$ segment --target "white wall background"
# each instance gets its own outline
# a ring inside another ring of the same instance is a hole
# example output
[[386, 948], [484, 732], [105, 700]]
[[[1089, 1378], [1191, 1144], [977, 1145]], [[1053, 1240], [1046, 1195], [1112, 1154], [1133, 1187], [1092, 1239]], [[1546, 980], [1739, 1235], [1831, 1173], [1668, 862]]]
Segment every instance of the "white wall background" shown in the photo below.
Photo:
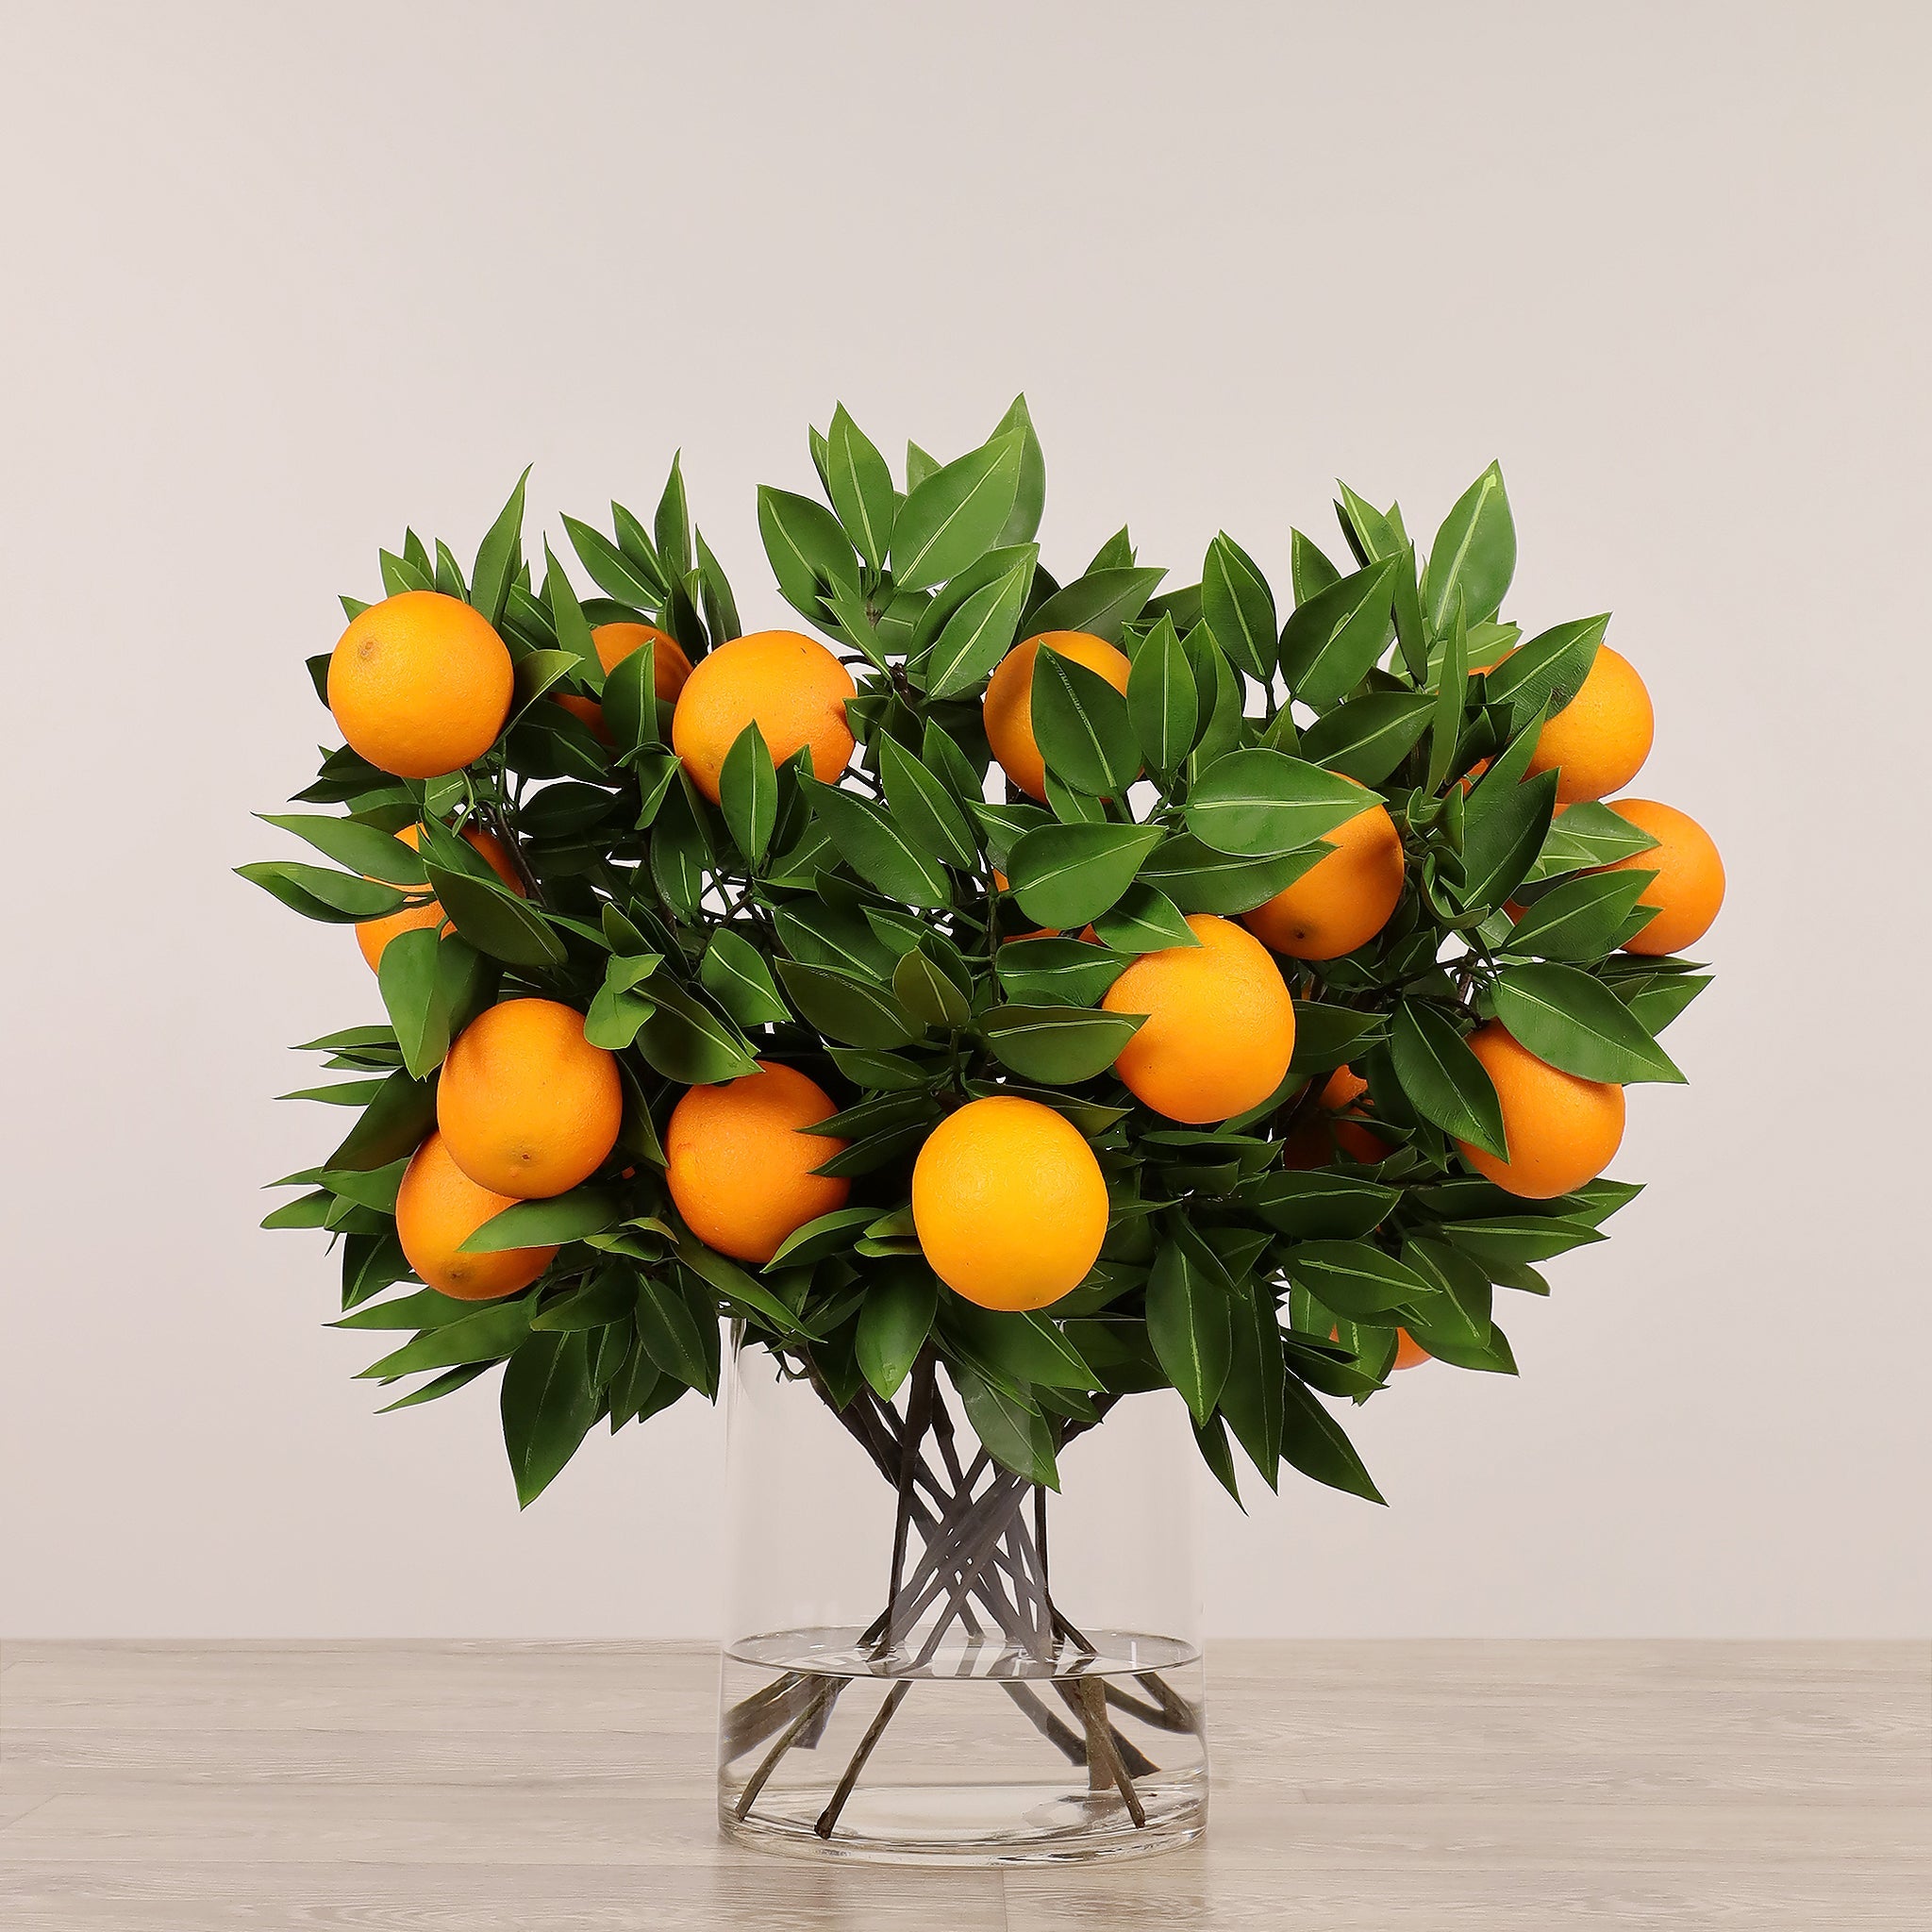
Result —
[[467, 553], [526, 459], [542, 512], [652, 499], [675, 446], [751, 617], [783, 622], [754, 532], [753, 485], [808, 486], [805, 428], [841, 397], [882, 443], [963, 449], [1025, 388], [1050, 457], [1049, 560], [1075, 565], [1121, 521], [1184, 582], [1223, 523], [1284, 577], [1291, 523], [1326, 538], [1338, 474], [1426, 526], [1492, 455], [1505, 459], [1523, 541], [1513, 612], [1534, 625], [1606, 607], [1657, 702], [1658, 744], [1638, 787], [1702, 818], [1725, 850], [1731, 899], [1707, 946], [1723, 979], [1670, 1037], [1692, 1086], [1638, 1091], [1620, 1173], [1654, 1184], [1605, 1245], [1556, 1263], [1557, 1297], [1509, 1308], [1521, 1383], [1424, 1369], [1360, 1417], [1359, 1441], [1395, 1507], [1385, 1512], [1302, 1485], [1210, 1533], [1212, 1624], [1225, 1633], [1904, 1634], [1926, 1628], [1925, 990], [1927, 26], [1917, 7], [521, 7], [22, 8], [8, 28], [0, 502], [8, 545], [5, 1321], [0, 1332], [0, 1626], [11, 1634], [701, 1633], [716, 1615], [718, 1428], [697, 1407], [587, 1450], [546, 1499], [518, 1518], [486, 1391], [375, 1422], [364, 1339], [327, 1332], [335, 1274], [312, 1238], [258, 1233], [261, 1180], [308, 1162], [328, 1124], [271, 1100], [305, 1070], [281, 1044], [375, 1014], [374, 984], [346, 936], [300, 924], [226, 870], [278, 844], [247, 818], [305, 782], [325, 725], [301, 670], [409, 521]]

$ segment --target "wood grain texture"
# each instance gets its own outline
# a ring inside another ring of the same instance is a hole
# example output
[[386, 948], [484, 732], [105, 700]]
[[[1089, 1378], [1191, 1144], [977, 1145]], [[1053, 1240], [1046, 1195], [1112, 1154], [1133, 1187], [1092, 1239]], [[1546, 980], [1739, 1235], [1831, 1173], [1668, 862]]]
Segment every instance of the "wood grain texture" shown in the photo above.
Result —
[[704, 1644], [16, 1643], [0, 1648], [0, 1923], [30, 1932], [221, 1932], [226, 1927], [358, 1928], [358, 1932], [618, 1932], [618, 1928], [989, 1932], [1174, 1927], [1473, 1928], [1503, 1932], [1566, 1926], [1916, 1929], [1932, 1924], [1932, 1646], [1907, 1643], [1222, 1643], [1210, 1658], [1215, 1798], [1206, 1844], [1158, 1860], [1101, 1868], [957, 1874], [798, 1864], [724, 1849], [711, 1821], [714, 1654]]

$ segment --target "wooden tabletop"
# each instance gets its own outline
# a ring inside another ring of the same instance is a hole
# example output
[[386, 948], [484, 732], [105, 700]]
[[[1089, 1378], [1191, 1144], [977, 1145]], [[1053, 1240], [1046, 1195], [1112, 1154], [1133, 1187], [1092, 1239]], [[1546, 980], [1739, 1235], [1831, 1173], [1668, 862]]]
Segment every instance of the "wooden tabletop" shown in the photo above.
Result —
[[712, 1822], [713, 1653], [683, 1644], [18, 1642], [0, 1648], [0, 1923], [23, 1932], [221, 1932], [221, 1928], [357, 1927], [357, 1932], [678, 1932], [753, 1926], [759, 1932], [1048, 1932], [1048, 1928], [1548, 1928], [1576, 1925], [1790, 1928], [1932, 1927], [1932, 1645], [1905, 1643], [1443, 1642], [1222, 1642], [1209, 1654], [1214, 1794], [1206, 1845], [1162, 1857], [1090, 1869], [944, 1873], [797, 1863], [721, 1847]]

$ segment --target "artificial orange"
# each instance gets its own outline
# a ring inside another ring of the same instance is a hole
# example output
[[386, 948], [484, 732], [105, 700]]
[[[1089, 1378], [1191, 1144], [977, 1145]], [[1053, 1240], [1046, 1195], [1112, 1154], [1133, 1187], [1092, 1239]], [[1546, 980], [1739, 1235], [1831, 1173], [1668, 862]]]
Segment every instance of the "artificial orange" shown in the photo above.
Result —
[[812, 1172], [845, 1149], [846, 1141], [803, 1132], [839, 1111], [833, 1100], [809, 1076], [786, 1064], [759, 1061], [759, 1071], [720, 1084], [691, 1088], [672, 1109], [665, 1139], [668, 1186], [679, 1212], [696, 1236], [720, 1252], [746, 1261], [767, 1262], [799, 1226], [846, 1205], [849, 1181]]
[[396, 1204], [396, 1233], [406, 1257], [422, 1281], [442, 1293], [462, 1300], [489, 1300], [510, 1294], [527, 1286], [542, 1273], [557, 1251], [554, 1246], [511, 1249], [493, 1254], [459, 1254], [461, 1243], [488, 1220], [516, 1204], [515, 1198], [479, 1187], [455, 1163], [441, 1135], [432, 1132], [413, 1156], [399, 1186]]
[[1357, 1106], [1368, 1090], [1368, 1083], [1346, 1066], [1336, 1069], [1322, 1087], [1316, 1115], [1302, 1120], [1283, 1138], [1283, 1166], [1304, 1172], [1327, 1166], [1337, 1146], [1364, 1164], [1377, 1162], [1392, 1150], [1391, 1144], [1351, 1117], [1363, 1110]]
[[1636, 955], [1657, 956], [1678, 953], [1700, 941], [1715, 920], [1724, 896], [1725, 879], [1722, 859], [1713, 841], [1697, 821], [1671, 807], [1650, 800], [1627, 798], [1612, 801], [1610, 808], [1658, 841], [1657, 845], [1602, 869], [1654, 871], [1657, 876], [1644, 889], [1641, 903], [1657, 907], [1657, 915], [1622, 948]]
[[1599, 645], [1590, 672], [1571, 702], [1545, 721], [1527, 767], [1531, 775], [1554, 769], [1558, 772], [1557, 801], [1564, 804], [1601, 799], [1634, 777], [1649, 754], [1654, 737], [1654, 711], [1646, 687], [1630, 662], [1607, 645]]
[[1623, 1087], [1584, 1078], [1553, 1067], [1522, 1046], [1497, 1020], [1479, 1024], [1466, 1041], [1491, 1078], [1500, 1103], [1508, 1158], [1503, 1160], [1467, 1142], [1457, 1142], [1463, 1158], [1475, 1172], [1508, 1192], [1524, 1198], [1543, 1199], [1569, 1192], [1602, 1174], [1620, 1146], [1626, 1115]]
[[988, 742], [998, 764], [1021, 790], [1037, 800], [1045, 800], [1045, 764], [1033, 734], [1031, 720], [1031, 686], [1038, 651], [1041, 645], [1102, 676], [1118, 691], [1125, 693], [1130, 665], [1125, 655], [1100, 638], [1080, 631], [1051, 631], [1032, 637], [1010, 649], [990, 678], [983, 701], [983, 719]]
[[1306, 960], [1329, 960], [1355, 951], [1381, 932], [1400, 900], [1406, 874], [1402, 841], [1386, 808], [1377, 802], [1324, 837], [1336, 847], [1277, 895], [1242, 916], [1244, 924], [1275, 952]]
[[351, 621], [332, 652], [327, 679], [328, 706], [352, 750], [379, 769], [404, 778], [429, 778], [465, 767], [491, 748], [508, 719], [514, 681], [510, 655], [496, 631], [479, 612], [458, 600], [435, 591], [408, 591], [372, 606]]
[[1096, 1261], [1106, 1234], [1108, 1208], [1106, 1183], [1091, 1147], [1071, 1122], [1049, 1107], [1018, 1096], [992, 1095], [966, 1103], [935, 1127], [920, 1149], [912, 1179], [912, 1214], [922, 1251], [939, 1277], [961, 1296], [986, 1308], [1027, 1311], [1051, 1305], [1080, 1284]]
[[438, 1088], [438, 1124], [452, 1158], [477, 1185], [522, 1199], [559, 1194], [588, 1179], [611, 1153], [622, 1124], [623, 1088], [614, 1056], [584, 1039], [584, 1014], [558, 1001], [525, 996], [488, 1008], [460, 1033], [445, 1058]]
[[1171, 1119], [1195, 1124], [1224, 1120], [1261, 1104], [1280, 1086], [1291, 1058], [1295, 1027], [1292, 999], [1275, 963], [1259, 942], [1232, 920], [1194, 914], [1186, 920], [1198, 943], [1141, 955], [1108, 989], [1101, 1004], [1109, 1012], [1148, 1015], [1114, 1062], [1117, 1075], [1142, 1103]]
[[700, 792], [715, 804], [724, 758], [746, 725], [756, 721], [775, 765], [808, 746], [812, 774], [823, 782], [834, 782], [848, 763], [855, 744], [843, 706], [858, 691], [844, 666], [823, 645], [796, 632], [776, 630], [750, 634], [728, 641], [701, 659], [683, 685], [673, 718], [673, 746]]
[[[607, 675], [618, 663], [648, 644], [652, 649], [656, 699], [675, 703], [691, 674], [691, 662], [680, 645], [666, 633], [650, 625], [626, 621], [600, 625], [591, 630], [591, 641]], [[578, 693], [559, 693], [553, 700], [584, 723], [603, 745], [614, 744], [600, 701]]]
[[[452, 930], [440, 904], [432, 897], [426, 904], [358, 924], [354, 931], [363, 957], [373, 971], [379, 971], [381, 955], [391, 941], [402, 932], [427, 926]], [[482, 856], [506, 885], [520, 897], [527, 896], [505, 845], [495, 835], [473, 826], [465, 829], [462, 838]], [[411, 823], [394, 835], [413, 850], [419, 845], [420, 826]]]

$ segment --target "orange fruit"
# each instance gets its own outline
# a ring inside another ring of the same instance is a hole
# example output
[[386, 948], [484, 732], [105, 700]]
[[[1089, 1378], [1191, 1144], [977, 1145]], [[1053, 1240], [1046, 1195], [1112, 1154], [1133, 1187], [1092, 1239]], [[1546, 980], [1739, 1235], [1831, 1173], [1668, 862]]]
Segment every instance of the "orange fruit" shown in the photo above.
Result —
[[1571, 702], [1544, 723], [1527, 768], [1531, 774], [1558, 770], [1557, 801], [1565, 804], [1601, 799], [1634, 777], [1649, 755], [1655, 732], [1652, 702], [1641, 677], [1629, 661], [1607, 645], [1600, 645], [1586, 679]]
[[1602, 869], [1653, 871], [1658, 875], [1644, 891], [1641, 903], [1658, 907], [1657, 914], [1622, 948], [1633, 954], [1657, 956], [1677, 953], [1700, 941], [1714, 921], [1724, 897], [1725, 874], [1716, 844], [1695, 820], [1669, 806], [1643, 799], [1626, 798], [1612, 801], [1609, 808], [1658, 841], [1658, 845]]
[[1615, 1156], [1624, 1132], [1626, 1102], [1621, 1086], [1586, 1079], [1554, 1068], [1521, 1045], [1496, 1020], [1478, 1025], [1467, 1042], [1491, 1079], [1500, 1103], [1509, 1158], [1504, 1161], [1466, 1142], [1457, 1142], [1464, 1159], [1474, 1171], [1509, 1193], [1541, 1200], [1570, 1191], [1600, 1174]]
[[1432, 1359], [1428, 1352], [1422, 1347], [1405, 1328], [1398, 1327], [1396, 1351], [1391, 1366], [1396, 1371], [1408, 1369]]
[[623, 1108], [622, 1084], [613, 1054], [584, 1040], [584, 1015], [569, 1006], [542, 998], [520, 997], [488, 1008], [467, 1026], [448, 1050], [438, 1087], [438, 1124], [452, 1158], [477, 1185], [521, 1199], [558, 1195], [586, 1180], [610, 1154], [620, 1129]]
[[1130, 666], [1126, 656], [1102, 639], [1080, 631], [1051, 631], [1027, 640], [1011, 648], [990, 678], [983, 701], [984, 727], [994, 758], [1018, 788], [1039, 801], [1045, 798], [1045, 765], [1032, 732], [1030, 700], [1035, 662], [1041, 644], [1103, 676], [1117, 691], [1125, 692]]
[[458, 1254], [459, 1245], [485, 1222], [515, 1204], [515, 1198], [479, 1187], [456, 1164], [440, 1134], [431, 1133], [413, 1156], [399, 1186], [396, 1207], [397, 1236], [408, 1261], [424, 1282], [445, 1295], [463, 1300], [489, 1300], [514, 1293], [537, 1279], [558, 1250], [553, 1246], [473, 1255]]
[[1364, 1164], [1377, 1162], [1391, 1151], [1390, 1142], [1349, 1118], [1332, 1118], [1355, 1109], [1355, 1104], [1368, 1091], [1368, 1084], [1345, 1065], [1334, 1071], [1324, 1085], [1319, 1099], [1320, 1116], [1304, 1119], [1284, 1137], [1283, 1166], [1301, 1172], [1328, 1166], [1333, 1150], [1337, 1145]]
[[1387, 809], [1379, 802], [1324, 836], [1336, 848], [1277, 895], [1242, 916], [1244, 924], [1274, 951], [1301, 959], [1324, 960], [1340, 958], [1365, 944], [1380, 931], [1395, 910], [1405, 881], [1405, 863], [1401, 839]]
[[824, 646], [796, 632], [778, 630], [750, 634], [728, 641], [701, 659], [683, 684], [673, 718], [673, 746], [700, 792], [715, 804], [724, 759], [744, 726], [757, 721], [775, 765], [809, 746], [812, 774], [824, 782], [835, 782], [851, 757], [855, 741], [845, 720], [844, 704], [858, 690], [844, 667]]
[[1049, 1306], [1078, 1286], [1093, 1266], [1106, 1235], [1108, 1205], [1105, 1181], [1091, 1145], [1068, 1120], [1051, 1108], [1018, 1096], [995, 1095], [968, 1102], [937, 1125], [924, 1142], [914, 1167], [911, 1194], [915, 1228], [924, 1257], [941, 1279], [964, 1298], [989, 1309], [1029, 1310]]
[[658, 699], [675, 703], [691, 674], [691, 663], [681, 646], [667, 633], [653, 625], [633, 622], [615, 622], [594, 626], [591, 636], [604, 672], [608, 675], [624, 659], [648, 643], [653, 651], [655, 690]]
[[[452, 929], [439, 903], [432, 898], [426, 905], [408, 908], [390, 915], [358, 923], [355, 929], [358, 943], [372, 971], [379, 970], [380, 958], [390, 941], [402, 932], [430, 925], [446, 932]], [[465, 841], [482, 855], [500, 878], [519, 896], [527, 896], [503, 842], [492, 834], [472, 826], [461, 834]], [[414, 850], [418, 845], [421, 826], [412, 824], [400, 829], [394, 836]]]
[[[652, 625], [632, 622], [616, 622], [595, 626], [591, 635], [603, 669], [607, 675], [621, 661], [647, 644], [653, 648], [656, 698], [675, 703], [691, 674], [691, 662], [680, 645], [671, 636]], [[577, 693], [561, 693], [553, 700], [585, 723], [602, 744], [615, 743], [604, 719], [602, 702]]]
[[375, 767], [399, 777], [429, 778], [460, 769], [482, 756], [495, 741], [508, 718], [514, 682], [510, 657], [499, 635], [482, 615], [459, 600], [433, 591], [408, 591], [372, 606], [352, 621], [332, 651], [327, 680], [328, 706], [351, 748]]
[[846, 1205], [850, 1182], [811, 1172], [846, 1148], [847, 1141], [801, 1132], [839, 1111], [833, 1100], [807, 1074], [782, 1063], [759, 1061], [760, 1071], [716, 1085], [691, 1088], [674, 1107], [665, 1136], [668, 1187], [680, 1214], [693, 1232], [712, 1248], [741, 1260], [766, 1263], [799, 1226]]
[[1115, 1072], [1137, 1098], [1158, 1113], [1189, 1124], [1222, 1121], [1260, 1104], [1281, 1085], [1291, 1057], [1295, 1027], [1291, 997], [1277, 967], [1262, 945], [1232, 920], [1194, 914], [1186, 921], [1199, 944], [1160, 950], [1139, 957], [1108, 990], [1101, 1005], [1109, 1011], [1148, 1016], [1115, 1061]]

